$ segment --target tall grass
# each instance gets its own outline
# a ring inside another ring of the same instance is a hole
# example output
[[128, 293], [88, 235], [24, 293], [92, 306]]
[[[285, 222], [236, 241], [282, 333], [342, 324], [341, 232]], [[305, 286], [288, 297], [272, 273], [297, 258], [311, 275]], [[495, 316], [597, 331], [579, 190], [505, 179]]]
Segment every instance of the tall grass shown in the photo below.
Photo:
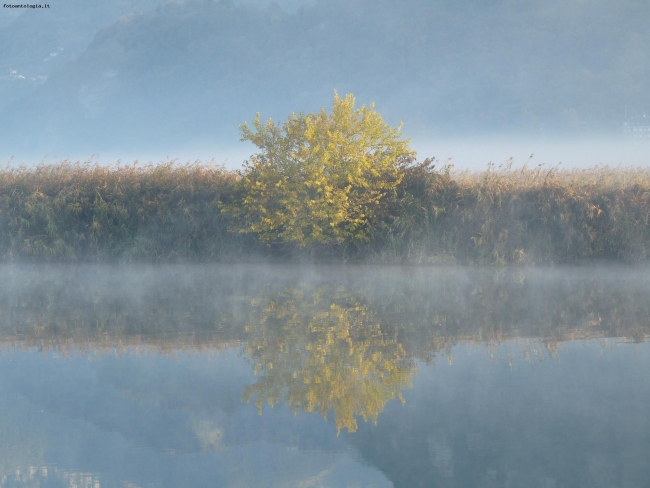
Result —
[[158, 165], [128, 165], [109, 168], [91, 164], [74, 164], [66, 161], [56, 165], [41, 165], [35, 168], [5, 168], [0, 174], [0, 254], [5, 260], [82, 261], [206, 259], [218, 259], [241, 255], [243, 249], [257, 246], [253, 238], [228, 233], [229, 218], [220, 211], [219, 202], [231, 197], [235, 175], [218, 166], [194, 164], [179, 165], [172, 162]]
[[482, 264], [541, 264], [572, 263], [593, 260], [615, 260], [633, 262], [646, 260], [650, 253], [650, 169], [599, 167], [569, 170], [540, 166], [516, 169], [509, 164], [498, 167], [491, 165], [484, 172], [454, 172], [449, 165], [437, 170], [429, 163], [410, 170], [386, 220], [376, 227], [374, 250], [378, 259], [398, 259], [410, 261], [440, 261]]
[[[387, 196], [380, 217], [371, 223], [371, 241], [361, 247], [341, 246], [340, 250], [328, 250], [327, 259], [350, 258], [386, 262], [438, 262], [489, 265], [516, 264], [557, 264], [598, 260], [643, 261], [650, 257], [650, 170], [600, 167], [572, 171], [542, 166], [515, 168], [510, 164], [480, 172], [455, 172], [451, 166], [434, 167], [436, 162], [429, 160], [407, 169], [397, 193]], [[301, 252], [287, 245], [268, 247], [261, 244], [254, 235], [230, 231], [246, 225], [222, 210], [222, 203], [238, 202], [242, 197], [238, 174], [213, 165], [189, 164], [132, 165], [108, 167], [66, 161], [55, 165], [43, 165], [33, 168], [5, 168], [0, 171], [0, 259], [7, 261], [170, 261], [179, 260], [208, 261], [248, 259], [253, 256], [318, 258], [318, 248]]]

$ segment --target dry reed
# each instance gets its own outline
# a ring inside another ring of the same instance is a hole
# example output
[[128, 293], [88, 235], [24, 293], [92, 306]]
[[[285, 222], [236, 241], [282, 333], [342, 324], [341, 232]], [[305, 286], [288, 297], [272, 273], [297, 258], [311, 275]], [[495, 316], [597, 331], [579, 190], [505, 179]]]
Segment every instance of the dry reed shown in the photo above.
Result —
[[[356, 259], [389, 262], [445, 262], [490, 265], [517, 264], [555, 264], [598, 260], [645, 261], [650, 253], [650, 169], [598, 167], [576, 170], [540, 166], [515, 168], [510, 164], [480, 172], [455, 172], [449, 165], [436, 169], [432, 160], [408, 168], [398, 192], [386, 196], [383, 212], [371, 225], [372, 241], [358, 248], [348, 244], [327, 252], [327, 259]], [[235, 204], [242, 198], [238, 174], [213, 165], [170, 163], [105, 167], [66, 161], [55, 165], [0, 169], [0, 257], [6, 261], [171, 261], [178, 260], [209, 261], [281, 256], [317, 257], [317, 248], [298, 254], [288, 246], [264, 247], [253, 235], [230, 232], [244, 224], [222, 210], [224, 202]]]
[[65, 161], [56, 165], [41, 165], [35, 168], [5, 168], [0, 175], [0, 254], [5, 260], [80, 261], [207, 259], [217, 259], [240, 254], [242, 245], [251, 245], [252, 239], [228, 233], [229, 219], [220, 211], [219, 202], [230, 197], [236, 176], [219, 166], [195, 164], [180, 165], [173, 162], [157, 165], [132, 165], [108, 167]]
[[603, 260], [635, 262], [646, 260], [650, 251], [650, 168], [595, 167], [588, 169], [563, 170], [558, 167], [547, 168], [542, 165], [515, 169], [509, 164], [499, 167], [490, 166], [484, 172], [454, 172], [450, 166], [443, 166], [440, 170], [418, 169], [415, 177], [408, 180], [392, 209], [392, 214], [384, 225], [378, 227], [376, 253], [383, 258], [387, 254], [407, 260], [424, 261], [439, 260], [478, 264], [551, 264]]

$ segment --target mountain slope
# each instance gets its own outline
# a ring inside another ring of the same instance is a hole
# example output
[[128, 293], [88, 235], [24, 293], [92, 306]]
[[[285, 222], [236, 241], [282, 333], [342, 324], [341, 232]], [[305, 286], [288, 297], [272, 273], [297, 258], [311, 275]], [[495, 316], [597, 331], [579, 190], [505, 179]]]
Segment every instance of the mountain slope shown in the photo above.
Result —
[[353, 92], [360, 103], [374, 102], [391, 124], [404, 120], [408, 134], [432, 131], [439, 134], [514, 131], [565, 133], [578, 130], [617, 131], [627, 105], [632, 113], [650, 106], [646, 80], [650, 78], [649, 31], [643, 27], [650, 18], [650, 4], [632, 0], [618, 2], [542, 1], [493, 0], [489, 2], [404, 0], [398, 3], [381, 0], [324, 0], [287, 12], [274, 3], [269, 6], [192, 0], [181, 3], [167, 3], [151, 11], [125, 17], [98, 33], [83, 54], [50, 77], [34, 94], [6, 108], [0, 142], [18, 152], [30, 149], [99, 151], [168, 148], [222, 141], [236, 142], [238, 125], [260, 111], [263, 118], [284, 119], [290, 111], [313, 110], [329, 105], [335, 88], [342, 94]]

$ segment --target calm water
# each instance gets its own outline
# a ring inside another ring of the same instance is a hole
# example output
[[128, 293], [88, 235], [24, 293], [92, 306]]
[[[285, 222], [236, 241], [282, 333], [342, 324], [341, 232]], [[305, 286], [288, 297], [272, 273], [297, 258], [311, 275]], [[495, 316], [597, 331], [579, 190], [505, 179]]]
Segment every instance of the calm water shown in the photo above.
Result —
[[646, 268], [601, 267], [517, 270], [473, 270], [457, 268], [234, 266], [107, 267], [103, 266], [4, 267], [0, 271], [0, 486], [109, 487], [647, 487], [650, 476], [650, 352], [650, 270]]

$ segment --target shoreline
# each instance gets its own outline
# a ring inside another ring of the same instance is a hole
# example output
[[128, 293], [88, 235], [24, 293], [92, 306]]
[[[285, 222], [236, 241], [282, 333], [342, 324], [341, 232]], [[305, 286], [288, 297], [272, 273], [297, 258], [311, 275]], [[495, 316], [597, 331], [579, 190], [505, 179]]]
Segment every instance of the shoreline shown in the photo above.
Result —
[[646, 262], [650, 256], [650, 169], [600, 167], [570, 170], [540, 166], [518, 168], [489, 165], [486, 171], [456, 172], [448, 165], [417, 165], [406, 168], [403, 180], [392, 195], [383, 195], [381, 212], [365, 226], [369, 238], [361, 242], [346, 241], [301, 247], [290, 243], [262, 243], [253, 232], [243, 232], [241, 218], [223, 209], [228, 204], [232, 209], [242, 197], [238, 184], [241, 174], [213, 165], [168, 163], [159, 165], [133, 165], [108, 167], [66, 162], [32, 168], [5, 168], [0, 171], [0, 260], [6, 262], [162, 262], [244, 262], [481, 265], [543, 265]]

